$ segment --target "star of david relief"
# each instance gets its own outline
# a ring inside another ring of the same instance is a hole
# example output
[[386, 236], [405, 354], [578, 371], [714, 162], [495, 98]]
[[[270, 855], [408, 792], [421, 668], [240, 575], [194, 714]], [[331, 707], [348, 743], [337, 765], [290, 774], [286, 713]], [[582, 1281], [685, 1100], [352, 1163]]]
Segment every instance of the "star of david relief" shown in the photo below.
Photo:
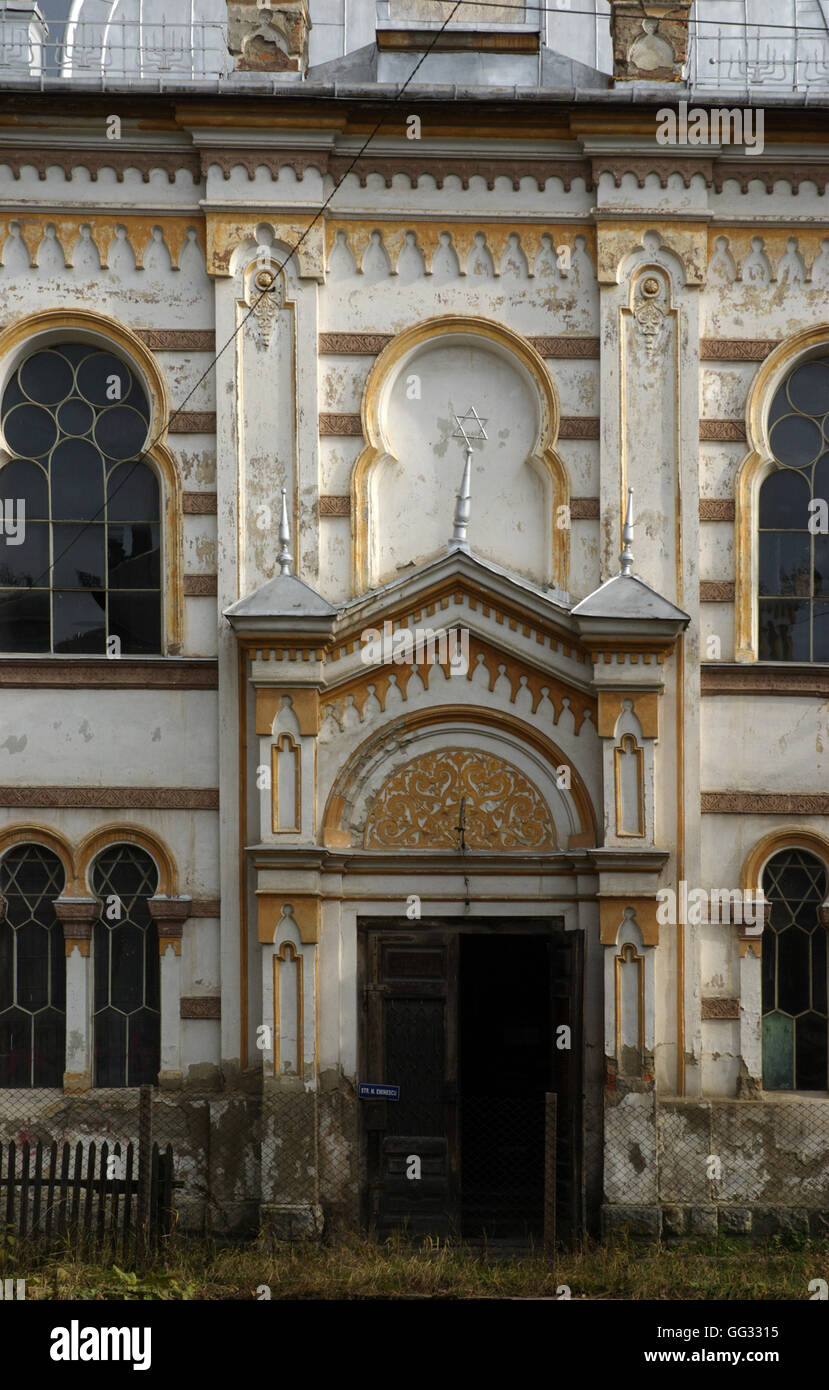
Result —
[[454, 748], [422, 754], [394, 772], [373, 800], [366, 823], [364, 845], [368, 848], [525, 850], [556, 848], [557, 836], [550, 812], [537, 787], [512, 763], [481, 750]]
[[480, 418], [474, 406], [470, 406], [465, 415], [454, 415], [457, 427], [453, 434], [453, 438], [462, 438], [468, 449], [473, 441], [488, 439], [485, 429], [488, 417]]

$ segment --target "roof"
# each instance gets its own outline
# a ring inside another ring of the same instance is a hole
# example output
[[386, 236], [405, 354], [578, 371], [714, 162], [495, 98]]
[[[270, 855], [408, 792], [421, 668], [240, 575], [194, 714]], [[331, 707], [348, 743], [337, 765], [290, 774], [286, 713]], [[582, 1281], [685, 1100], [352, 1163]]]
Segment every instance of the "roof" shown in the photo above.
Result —
[[571, 610], [571, 616], [580, 619], [597, 619], [645, 621], [649, 620], [688, 623], [691, 617], [659, 594], [641, 579], [634, 575], [618, 574], [604, 583]]
[[295, 575], [279, 574], [247, 596], [239, 600], [224, 611], [224, 615], [235, 626], [235, 620], [256, 620], [282, 617], [330, 620], [339, 612], [313, 589]]
[[[73, 88], [77, 90], [184, 90], [298, 97], [307, 91], [338, 96], [395, 96], [405, 80], [412, 93], [452, 99], [550, 99], [554, 94], [576, 103], [595, 99], [601, 92], [613, 105], [638, 100], [727, 97], [748, 102], [829, 105], [829, 0], [738, 0], [695, 0], [690, 17], [690, 51], [687, 85], [627, 83], [611, 88], [612, 57], [606, 0], [584, 0], [569, 10], [513, 3], [501, 10], [490, 5], [480, 11], [487, 19], [452, 24], [454, 29], [538, 35], [538, 53], [509, 51], [432, 53], [421, 63], [423, 47], [385, 55], [376, 40], [384, 30], [413, 30], [430, 35], [442, 22], [425, 20], [423, 0], [351, 0], [333, 16], [331, 0], [310, 0], [309, 68], [305, 74], [233, 71], [226, 44], [227, 0], [196, 0], [180, 9], [161, 0], [37, 0], [0, 0], [0, 72], [4, 87]], [[17, 30], [31, 15], [36, 22], [23, 40]], [[39, 28], [39, 14], [48, 27], [48, 35]], [[420, 67], [411, 85], [407, 83], [416, 65]]]

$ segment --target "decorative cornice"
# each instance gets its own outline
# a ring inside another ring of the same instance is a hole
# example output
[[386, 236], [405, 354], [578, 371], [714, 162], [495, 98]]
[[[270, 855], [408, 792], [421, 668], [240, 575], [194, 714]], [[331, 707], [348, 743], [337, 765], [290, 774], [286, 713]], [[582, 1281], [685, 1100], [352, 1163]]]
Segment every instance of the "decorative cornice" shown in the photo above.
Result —
[[318, 350], [320, 354], [353, 355], [364, 355], [377, 356], [392, 340], [393, 334], [353, 332], [321, 332], [318, 336]]
[[182, 950], [184, 922], [189, 918], [192, 904], [190, 898], [150, 898], [147, 904], [150, 915], [156, 925], [160, 955], [163, 957], [171, 945], [175, 954], [180, 957]]
[[735, 594], [735, 583], [731, 581], [703, 581], [699, 584], [699, 594], [700, 602], [715, 603], [721, 603], [734, 602]]
[[598, 498], [588, 497], [571, 498], [569, 505], [571, 520], [598, 520], [600, 516], [600, 502]]
[[0, 808], [85, 809], [214, 810], [219, 809], [219, 791], [213, 788], [128, 787], [38, 786], [15, 787], [1, 786], [0, 791]]
[[[732, 498], [701, 499], [699, 506], [700, 521], [734, 521], [735, 505]], [[569, 504], [571, 520], [598, 520], [600, 516], [600, 500], [593, 497], [577, 497], [571, 499]], [[350, 515], [350, 497], [346, 495], [321, 494], [319, 501], [320, 516], [339, 516], [346, 517]], [[205, 494], [184, 494], [185, 512], [199, 510], [208, 511], [216, 509], [191, 507], [187, 505], [187, 498], [199, 498]], [[595, 438], [596, 434], [586, 433], [582, 435], [568, 434], [563, 437], [576, 437]], [[568, 431], [572, 424], [579, 423], [573, 418], [568, 416]], [[593, 420], [587, 423], [592, 428]]]
[[[377, 356], [392, 340], [393, 334], [344, 332], [319, 333], [318, 348], [320, 354]], [[529, 336], [528, 341], [542, 357], [553, 359], [579, 359], [598, 360], [600, 353], [600, 339], [591, 337], [543, 336]]]
[[703, 814], [779, 815], [822, 816], [829, 815], [829, 794], [730, 792], [701, 792], [701, 810]]
[[598, 417], [573, 417], [561, 416], [559, 424], [558, 439], [571, 439], [596, 440], [600, 438], [600, 421]]
[[182, 510], [184, 514], [195, 515], [217, 515], [217, 492], [205, 492], [189, 491], [182, 494]]
[[220, 919], [220, 900], [217, 898], [193, 898], [191, 901], [191, 910], [190, 914], [191, 918], [201, 918]]
[[[319, 436], [363, 436], [361, 415], [354, 413], [341, 413], [321, 412], [319, 416]], [[600, 439], [600, 422], [598, 417], [573, 417], [561, 416], [559, 422], [558, 439]]]
[[730, 362], [749, 361], [763, 361], [777, 345], [779, 340], [757, 339], [727, 339], [701, 338], [699, 346], [699, 355], [701, 361], [726, 361]]
[[349, 413], [341, 413], [321, 412], [319, 416], [319, 436], [362, 436], [362, 422], [359, 414]]
[[221, 1018], [221, 996], [183, 996], [180, 1000], [180, 1018], [187, 1020], [216, 1020]]
[[171, 416], [168, 426], [168, 432], [172, 434], [191, 433], [197, 433], [216, 434], [216, 412], [202, 411], [180, 411]]
[[292, 168], [297, 181], [303, 181], [306, 169], [316, 169], [321, 176], [330, 175], [336, 183], [352, 172], [359, 181], [359, 187], [366, 188], [369, 175], [378, 174], [382, 177], [386, 188], [392, 188], [395, 176], [408, 177], [411, 188], [417, 188], [420, 178], [424, 176], [434, 179], [439, 190], [449, 176], [458, 178], [464, 191], [468, 190], [471, 178], [484, 178], [488, 189], [492, 191], [498, 178], [509, 178], [514, 191], [520, 191], [522, 180], [527, 177], [535, 179], [538, 189], [543, 192], [549, 179], [559, 178], [568, 193], [574, 180], [583, 179], [587, 189], [593, 188], [589, 161], [543, 158], [443, 157], [406, 151], [396, 155], [364, 154], [356, 167], [352, 156], [331, 154], [327, 151], [283, 151], [220, 148], [201, 150], [201, 166], [204, 174], [212, 166], [220, 169], [226, 182], [235, 167], [243, 168], [252, 182], [258, 168], [265, 167], [276, 180], [282, 168]]
[[93, 658], [77, 661], [48, 656], [41, 658], [0, 658], [0, 688], [14, 688], [161, 689], [213, 690], [218, 688], [218, 663], [214, 660], [192, 660], [124, 657], [119, 659]]
[[714, 522], [733, 522], [735, 518], [735, 502], [733, 498], [699, 498], [699, 521]]
[[700, 665], [701, 691], [702, 696], [730, 695], [745, 696], [765, 695], [774, 696], [804, 695], [824, 700], [829, 698], [829, 667], [772, 665], [749, 663], [722, 664], [718, 662]]
[[182, 582], [183, 586], [182, 591], [184, 596], [215, 596], [217, 592], [217, 574], [198, 574], [196, 575], [185, 575]]
[[746, 193], [751, 182], [758, 180], [763, 183], [768, 193], [773, 191], [775, 183], [779, 181], [789, 186], [795, 195], [803, 182], [811, 182], [815, 184], [820, 195], [824, 194], [829, 177], [829, 163], [811, 164], [798, 160], [785, 163], [777, 162], [760, 162], [753, 158], [739, 164], [715, 160], [713, 167], [713, 186], [716, 192], [721, 192], [726, 181], [736, 180], [742, 193]]
[[201, 180], [201, 166], [197, 155], [190, 151], [143, 152], [110, 148], [100, 150], [72, 148], [27, 146], [19, 150], [7, 147], [0, 149], [0, 165], [10, 166], [14, 179], [19, 180], [22, 168], [26, 166], [35, 168], [40, 181], [46, 180], [49, 166], [60, 168], [67, 182], [71, 180], [76, 169], [81, 168], [89, 172], [91, 181], [96, 182], [101, 168], [115, 171], [117, 183], [123, 183], [126, 170], [134, 169], [141, 173], [143, 183], [149, 183], [151, 172], [156, 169], [166, 172], [170, 184], [175, 183], [178, 170], [187, 170], [194, 184]]
[[343, 495], [321, 494], [319, 500], [319, 510], [320, 516], [341, 517], [349, 517], [351, 513], [351, 500], [350, 495]]
[[389, 27], [376, 29], [376, 43], [380, 51], [404, 52], [417, 54], [425, 50], [441, 52], [475, 51], [484, 52], [537, 53], [539, 46], [538, 31], [483, 30], [479, 29], [438, 31], [427, 29]]
[[702, 997], [701, 1002], [701, 1019], [706, 1020], [722, 1019], [729, 1020], [740, 1019], [740, 998]]
[[703, 177], [707, 187], [711, 184], [713, 168], [711, 158], [683, 157], [670, 153], [654, 155], [608, 155], [594, 156], [591, 161], [593, 182], [596, 187], [601, 174], [607, 172], [612, 175], [615, 187], [620, 188], [624, 174], [634, 174], [639, 188], [644, 188], [647, 175], [656, 174], [663, 189], [667, 187], [668, 179], [675, 174], [680, 175], [686, 188], [690, 188], [691, 178], [695, 175]]
[[600, 356], [600, 339], [591, 337], [544, 336], [530, 336], [528, 341], [542, 357], [552, 359], [583, 359], [598, 360]]
[[215, 331], [210, 329], [134, 329], [136, 336], [152, 351], [213, 352], [216, 346]]
[[101, 912], [101, 903], [99, 899], [58, 899], [53, 903], [55, 914], [62, 925], [64, 936], [81, 939], [88, 938], [91, 934], [91, 929]]
[[699, 420], [699, 440], [704, 442], [727, 441], [746, 441], [746, 428], [744, 420], [714, 419], [708, 418]]

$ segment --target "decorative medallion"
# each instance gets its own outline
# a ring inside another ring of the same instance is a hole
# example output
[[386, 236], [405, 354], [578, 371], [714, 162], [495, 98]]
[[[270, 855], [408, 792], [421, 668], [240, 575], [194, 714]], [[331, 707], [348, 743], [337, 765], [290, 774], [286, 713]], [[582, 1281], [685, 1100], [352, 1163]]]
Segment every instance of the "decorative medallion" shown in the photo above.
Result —
[[550, 813], [538, 789], [512, 764], [483, 750], [454, 748], [423, 754], [401, 767], [388, 780], [373, 801], [367, 820], [364, 841], [365, 848], [391, 848], [460, 850], [465, 849], [501, 851], [556, 848], [556, 834]]
[[279, 310], [282, 306], [282, 279], [274, 269], [262, 267], [255, 272], [249, 281], [249, 300], [260, 346], [269, 347]]
[[652, 356], [661, 335], [665, 312], [662, 306], [655, 301], [660, 291], [660, 283], [655, 276], [648, 276], [643, 279], [641, 286], [642, 297], [633, 311], [640, 333], [643, 337], [648, 355]]

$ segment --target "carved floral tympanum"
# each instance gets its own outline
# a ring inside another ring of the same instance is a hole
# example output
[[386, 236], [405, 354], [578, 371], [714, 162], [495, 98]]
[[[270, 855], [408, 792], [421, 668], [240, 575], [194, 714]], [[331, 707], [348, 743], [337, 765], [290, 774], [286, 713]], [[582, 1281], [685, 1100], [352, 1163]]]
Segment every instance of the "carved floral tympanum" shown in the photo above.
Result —
[[394, 772], [374, 799], [366, 823], [364, 842], [366, 848], [448, 849], [499, 850], [550, 849], [556, 846], [556, 832], [547, 806], [535, 785], [514, 765], [482, 750], [453, 748], [422, 754]]

